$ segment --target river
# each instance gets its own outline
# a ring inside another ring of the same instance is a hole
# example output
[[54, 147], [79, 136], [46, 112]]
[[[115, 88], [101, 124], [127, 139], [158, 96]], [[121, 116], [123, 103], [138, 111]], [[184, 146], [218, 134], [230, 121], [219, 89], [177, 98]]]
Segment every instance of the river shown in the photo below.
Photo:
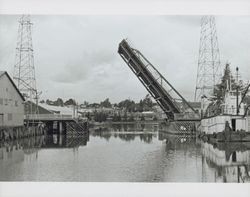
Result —
[[159, 132], [157, 124], [149, 124], [143, 125], [138, 124], [134, 125], [115, 125], [104, 128], [98, 128], [90, 130], [90, 134], [79, 138], [71, 138], [64, 136], [42, 136], [2, 143], [0, 147], [0, 181], [71, 181], [94, 182], [249, 182], [250, 166], [250, 143], [239, 143], [213, 145], [204, 143], [197, 139], [184, 136], [175, 136]]

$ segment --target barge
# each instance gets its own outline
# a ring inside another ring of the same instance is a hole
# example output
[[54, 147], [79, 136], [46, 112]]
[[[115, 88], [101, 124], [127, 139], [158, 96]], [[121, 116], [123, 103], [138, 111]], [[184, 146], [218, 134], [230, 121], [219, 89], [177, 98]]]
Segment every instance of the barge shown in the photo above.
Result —
[[[250, 142], [250, 125], [249, 106], [244, 100], [249, 88], [248, 84], [244, 90], [244, 91], [240, 88], [238, 84], [238, 79], [233, 88], [232, 76], [226, 82], [226, 88], [224, 92], [223, 99], [219, 100], [215, 100], [214, 102], [210, 102], [208, 106], [204, 115], [201, 120], [201, 124], [199, 126], [199, 135], [204, 141], [215, 142]], [[238, 73], [238, 67], [237, 69]]]

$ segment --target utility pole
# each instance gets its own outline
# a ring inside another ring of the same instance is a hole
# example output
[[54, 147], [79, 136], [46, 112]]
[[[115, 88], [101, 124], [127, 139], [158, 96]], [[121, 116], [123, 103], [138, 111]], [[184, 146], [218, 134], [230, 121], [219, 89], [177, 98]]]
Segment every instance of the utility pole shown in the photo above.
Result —
[[239, 79], [238, 81], [239, 76], [238, 73], [239, 69], [240, 68], [236, 67], [236, 84], [237, 82], [236, 89], [236, 115], [239, 115], [239, 106], [240, 108], [239, 103]]
[[23, 95], [25, 99], [25, 114], [38, 114], [38, 95], [39, 97], [36, 87], [36, 81], [35, 74], [34, 59], [33, 52], [32, 37], [31, 30], [32, 24], [29, 15], [22, 15], [20, 19], [19, 18], [19, 23], [17, 43], [16, 50], [16, 57], [15, 61], [13, 78], [16, 85], [19, 90]]
[[200, 41], [199, 54], [197, 74], [195, 93], [195, 101], [201, 102], [201, 108], [202, 114], [207, 106], [206, 102], [214, 93], [214, 86], [219, 82], [221, 75], [220, 54], [219, 50], [217, 34], [215, 20], [215, 16], [203, 16], [201, 19], [201, 26]]

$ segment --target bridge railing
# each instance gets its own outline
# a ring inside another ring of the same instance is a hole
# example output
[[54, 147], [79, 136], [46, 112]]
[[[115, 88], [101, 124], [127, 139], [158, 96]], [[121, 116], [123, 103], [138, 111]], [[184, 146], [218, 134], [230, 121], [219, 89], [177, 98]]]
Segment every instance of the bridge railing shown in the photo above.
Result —
[[24, 119], [35, 120], [54, 120], [58, 119], [59, 120], [72, 119], [74, 118], [73, 115], [56, 114], [26, 114], [28, 115], [24, 115]]

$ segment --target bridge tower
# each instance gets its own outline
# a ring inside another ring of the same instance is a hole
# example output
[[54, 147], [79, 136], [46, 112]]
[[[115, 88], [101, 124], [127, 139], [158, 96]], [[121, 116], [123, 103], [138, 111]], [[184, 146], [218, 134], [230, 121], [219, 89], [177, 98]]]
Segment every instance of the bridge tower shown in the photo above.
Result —
[[22, 15], [20, 19], [19, 18], [19, 23], [17, 43], [16, 50], [16, 56], [15, 60], [13, 78], [15, 83], [17, 87], [23, 95], [26, 101], [25, 102], [25, 114], [37, 114], [38, 112], [38, 93], [36, 87], [35, 69], [34, 64], [33, 48], [32, 41], [32, 37], [31, 30], [32, 24], [29, 15]]
[[219, 82], [221, 75], [220, 54], [219, 50], [217, 34], [215, 20], [215, 16], [203, 16], [201, 19], [201, 30], [200, 41], [199, 54], [197, 74], [195, 94], [195, 101], [200, 101], [202, 104], [202, 111], [206, 108], [207, 103], [204, 101], [208, 99], [213, 95], [214, 91], [214, 86]]

